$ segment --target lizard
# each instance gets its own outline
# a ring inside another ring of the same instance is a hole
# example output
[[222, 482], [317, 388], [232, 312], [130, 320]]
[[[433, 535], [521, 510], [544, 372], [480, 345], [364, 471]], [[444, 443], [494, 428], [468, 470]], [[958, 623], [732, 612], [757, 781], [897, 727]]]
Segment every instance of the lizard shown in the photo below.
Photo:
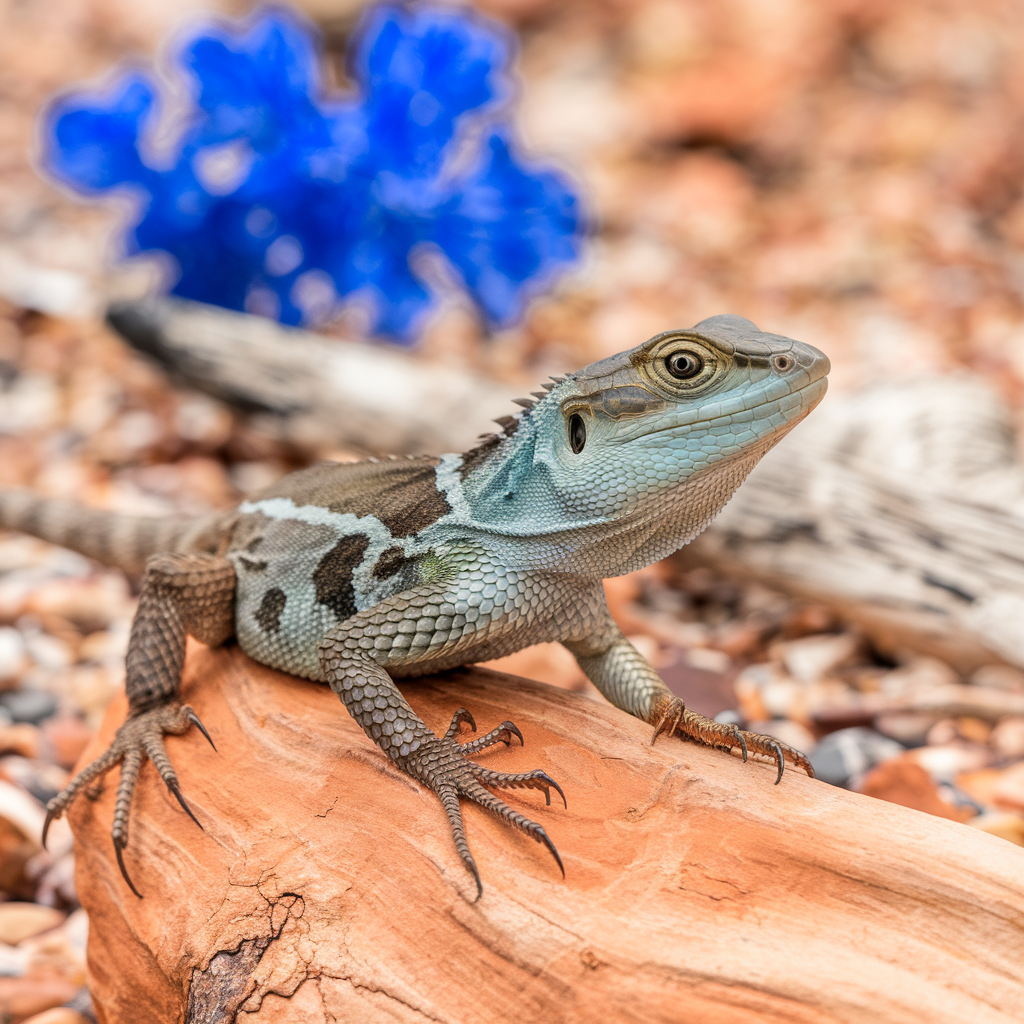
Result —
[[135, 517], [42, 497], [20, 488], [0, 489], [0, 524], [70, 548], [142, 578], [126, 656], [127, 717], [107, 750], [74, 776], [48, 804], [43, 836], [86, 786], [120, 763], [112, 836], [119, 868], [132, 892], [141, 897], [125, 866], [130, 806], [141, 767], [147, 757], [193, 821], [162, 738], [197, 727], [213, 743], [195, 711], [179, 697], [187, 635], [214, 647], [235, 637], [245, 654], [273, 668], [329, 685], [380, 752], [441, 800], [458, 854], [482, 895], [480, 874], [466, 839], [460, 800], [476, 803], [547, 847], [565, 876], [561, 858], [544, 828], [500, 799], [492, 790], [527, 787], [566, 798], [560, 786], [542, 769], [507, 774], [485, 768], [472, 755], [523, 735], [510, 720], [465, 743], [462, 729], [477, 730], [471, 713], [459, 707], [444, 735], [432, 733], [405, 699], [395, 681], [505, 656], [537, 642], [560, 641], [611, 704], [653, 726], [653, 736], [672, 734], [724, 750], [774, 758], [779, 784], [787, 761], [813, 775], [807, 756], [773, 738], [696, 714], [674, 695], [614, 622], [605, 603], [602, 579], [638, 570], [675, 552], [709, 524], [760, 458], [819, 403], [827, 388], [828, 358], [813, 346], [762, 331], [746, 318], [722, 314], [654, 338], [550, 382], [466, 453], [318, 464], [295, 472], [229, 511], [198, 517]]

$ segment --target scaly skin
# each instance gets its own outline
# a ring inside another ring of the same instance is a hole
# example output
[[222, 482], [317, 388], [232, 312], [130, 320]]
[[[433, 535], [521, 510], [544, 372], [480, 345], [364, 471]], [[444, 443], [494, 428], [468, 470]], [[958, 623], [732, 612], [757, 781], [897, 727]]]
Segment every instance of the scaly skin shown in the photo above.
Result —
[[765, 333], [739, 317], [714, 317], [689, 330], [672, 331], [555, 382], [518, 416], [499, 419], [503, 431], [462, 455], [322, 465], [293, 474], [230, 513], [203, 520], [139, 520], [46, 501], [21, 491], [0, 491], [0, 522], [144, 575], [127, 657], [128, 718], [108, 751], [79, 774], [48, 806], [48, 821], [63, 814], [82, 787], [117, 763], [122, 765], [113, 836], [120, 868], [136, 895], [123, 863], [131, 798], [141, 764], [147, 756], [188, 813], [161, 737], [200, 723], [179, 698], [186, 633], [214, 646], [234, 634], [245, 652], [266, 665], [329, 684], [370, 738], [398, 767], [436, 792], [448, 816], [457, 852], [483, 892], [462, 824], [460, 797], [478, 803], [558, 854], [543, 828], [495, 797], [490, 788], [529, 788], [562, 791], [542, 770], [504, 774], [478, 766], [470, 757], [490, 744], [523, 737], [510, 721], [466, 745], [457, 739], [463, 723], [476, 728], [468, 711], [458, 708], [444, 737], [432, 733], [403, 698], [394, 680], [499, 657], [535, 643], [560, 640], [609, 701], [663, 733], [776, 759], [779, 782], [786, 761], [811, 771], [804, 755], [770, 738], [718, 723], [686, 709], [614, 624], [604, 601], [601, 579], [633, 571], [673, 552], [706, 527], [760, 457], [815, 406], [825, 392], [828, 360], [810, 346]]

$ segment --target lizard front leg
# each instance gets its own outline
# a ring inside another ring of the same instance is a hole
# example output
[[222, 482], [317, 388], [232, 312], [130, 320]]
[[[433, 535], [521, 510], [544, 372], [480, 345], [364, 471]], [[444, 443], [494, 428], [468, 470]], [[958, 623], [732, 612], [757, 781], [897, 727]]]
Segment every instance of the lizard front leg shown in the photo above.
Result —
[[187, 633], [212, 647], [221, 644], [234, 633], [235, 570], [228, 560], [213, 555], [157, 554], [148, 559], [129, 640], [126, 662], [126, 690], [130, 713], [107, 750], [75, 776], [60, 794], [49, 801], [43, 833], [43, 844], [51, 820], [61, 817], [84, 786], [120, 762], [121, 768], [112, 833], [118, 863], [126, 883], [140, 897], [124, 866], [123, 852], [127, 844], [129, 809], [141, 766], [148, 756], [183, 809], [199, 824], [183, 798], [175, 772], [165, 750], [163, 735], [184, 733], [194, 723], [213, 744], [191, 706], [180, 704], [179, 696]]
[[726, 725], [687, 709], [681, 699], [672, 695], [654, 669], [625, 637], [609, 616], [596, 630], [580, 641], [562, 641], [564, 645], [573, 653], [585, 674], [611, 703], [623, 710], [653, 725], [652, 745], [662, 732], [677, 733], [696, 742], [726, 750], [739, 749], [745, 762], [749, 751], [775, 758], [778, 768], [776, 784], [781, 781], [786, 761], [802, 768], [812, 777], [814, 773], [807, 757], [799, 751], [767, 735], [741, 730], [733, 725]]
[[476, 618], [476, 626], [466, 623], [450, 596], [440, 589], [427, 586], [398, 594], [365, 611], [352, 616], [327, 634], [320, 646], [322, 674], [369, 737], [399, 768], [431, 789], [438, 796], [447, 815], [457, 851], [476, 882], [478, 899], [482, 892], [480, 876], [465, 835], [459, 798], [466, 797], [547, 846], [565, 876], [560, 856], [543, 828], [496, 797], [485, 787], [532, 788], [543, 791], [549, 805], [552, 787], [566, 800], [559, 785], [541, 770], [515, 774], [497, 772], [475, 763], [468, 756], [498, 742], [509, 744], [512, 736], [523, 737], [513, 723], [505, 722], [479, 739], [463, 745], [456, 740], [463, 722], [476, 729], [470, 713], [458, 708], [445, 735], [436, 736], [408, 704], [386, 670], [386, 666], [424, 662], [449, 656], [462, 645], [458, 642], [486, 629], [487, 613]]

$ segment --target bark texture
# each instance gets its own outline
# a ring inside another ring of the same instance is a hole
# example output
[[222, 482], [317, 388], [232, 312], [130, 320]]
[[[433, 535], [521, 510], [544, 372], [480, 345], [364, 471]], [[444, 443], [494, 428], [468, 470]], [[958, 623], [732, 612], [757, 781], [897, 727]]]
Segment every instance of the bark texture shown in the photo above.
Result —
[[753, 577], [829, 605], [858, 622], [879, 647], [895, 652], [909, 648], [940, 657], [965, 672], [1000, 659], [1024, 667], [1024, 466], [1014, 440], [1011, 416], [1004, 402], [980, 379], [965, 375], [910, 379], [875, 385], [859, 393], [829, 396], [812, 416], [761, 461], [711, 528], [676, 556], [685, 563], [706, 565], [745, 579]]
[[[997, 1022], [1017, 1020], [1024, 1001], [1024, 850], [964, 825], [835, 789], [790, 770], [776, 788], [774, 764], [742, 764], [738, 757], [668, 738], [649, 746], [650, 727], [587, 697], [484, 670], [462, 670], [401, 687], [429, 726], [443, 732], [457, 706], [470, 708], [482, 732], [509, 717], [522, 729], [526, 745], [479, 756], [501, 771], [541, 765], [564, 786], [570, 805], [545, 807], [540, 793], [512, 791], [506, 797], [545, 826], [565, 861], [565, 882], [545, 849], [474, 806], [466, 805], [467, 833], [485, 885], [482, 899], [456, 854], [439, 801], [376, 752], [330, 690], [255, 665], [235, 648], [211, 650], [190, 642], [183, 691], [218, 744], [216, 753], [196, 731], [166, 740], [182, 789], [206, 831], [188, 820], [149, 764], [142, 771], [125, 861], [145, 899], [135, 898], [120, 877], [109, 837], [115, 785], [72, 808], [79, 893], [90, 915], [90, 980], [102, 1024], [140, 1024], [465, 1022], [673, 1022]], [[116, 701], [83, 762], [105, 747], [126, 712]]]

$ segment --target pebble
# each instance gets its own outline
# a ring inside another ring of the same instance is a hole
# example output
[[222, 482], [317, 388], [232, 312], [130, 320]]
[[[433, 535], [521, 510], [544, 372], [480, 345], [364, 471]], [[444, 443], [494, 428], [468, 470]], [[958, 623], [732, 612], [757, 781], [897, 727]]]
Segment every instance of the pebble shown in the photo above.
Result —
[[1009, 716], [998, 722], [992, 731], [990, 738], [991, 743], [1000, 756], [1007, 758], [1024, 758], [1024, 717], [1018, 716]]
[[993, 788], [993, 801], [999, 807], [1006, 809], [1017, 809], [1024, 810], [1024, 760], [1005, 770]]
[[107, 627], [113, 620], [126, 614], [130, 600], [126, 580], [111, 573], [88, 579], [63, 579], [55, 580], [33, 591], [25, 605], [26, 612], [38, 615], [41, 619], [56, 616], [70, 623], [82, 634], [88, 634]]
[[29, 864], [39, 851], [38, 843], [25, 836], [21, 829], [4, 818], [0, 816], [0, 888], [9, 898], [32, 899], [36, 888], [29, 872]]
[[39, 1016], [45, 1011], [58, 1008], [78, 995], [79, 986], [65, 979], [28, 977], [14, 978], [0, 978], [0, 1006], [4, 1009], [8, 1020], [20, 1021], [25, 1024], [35, 1016]]
[[761, 647], [765, 632], [765, 625], [754, 622], [740, 620], [740, 621], [728, 624], [717, 631], [715, 637], [715, 647], [731, 659], [752, 659]]
[[[731, 662], [728, 654], [721, 650], [701, 647], [692, 647], [687, 650], [685, 656], [687, 662], [690, 666], [705, 671], [723, 674], [729, 670]], [[635, 645], [638, 638], [631, 638]]]
[[982, 808], [994, 806], [994, 789], [1002, 774], [1002, 770], [995, 768], [985, 768], [975, 771], [960, 772], [956, 777], [956, 786]]
[[761, 687], [761, 699], [765, 705], [765, 710], [771, 718], [785, 718], [792, 710], [800, 694], [801, 686], [795, 679], [771, 679]]
[[905, 749], [893, 740], [871, 729], [864, 727], [852, 727], [831, 733], [823, 738], [809, 755], [817, 778], [833, 785], [848, 787], [876, 765], [901, 755]]
[[28, 758], [35, 758], [39, 756], [40, 748], [40, 730], [27, 722], [0, 727], [0, 754], [8, 754], [13, 753]]
[[980, 668], [974, 672], [969, 681], [974, 685], [1024, 693], [1024, 671], [1005, 665], [989, 665]]
[[878, 715], [874, 724], [878, 731], [907, 747], [917, 747], [926, 744], [929, 732], [937, 722], [937, 713], [908, 711], [906, 712], [889, 712]]
[[767, 663], [760, 663], [745, 667], [734, 681], [733, 688], [743, 718], [747, 720], [763, 720], [773, 717], [766, 707], [762, 697], [762, 692], [764, 685], [778, 674], [778, 668]]
[[0, 944], [0, 977], [19, 977], [26, 973], [28, 962], [28, 950], [4, 944]]
[[807, 728], [798, 722], [789, 719], [781, 718], [767, 721], [753, 721], [746, 727], [749, 731], [769, 735], [798, 750], [805, 753], [813, 749], [817, 743], [813, 733]]
[[55, 975], [83, 985], [86, 979], [86, 961], [84, 944], [79, 943], [74, 925], [76, 916], [83, 916], [85, 911], [79, 910], [60, 925], [23, 940], [17, 948], [26, 950], [28, 958], [26, 972], [30, 975]]
[[903, 697], [915, 692], [928, 691], [938, 687], [959, 684], [961, 680], [959, 675], [946, 663], [934, 658], [920, 657], [910, 661], [905, 665], [886, 673], [879, 678], [879, 690], [888, 697]]
[[98, 728], [110, 702], [123, 684], [124, 674], [123, 660], [116, 669], [105, 665], [77, 665], [64, 676], [66, 694], [76, 708], [86, 715], [87, 720], [92, 727]]
[[920, 747], [907, 754], [924, 768], [936, 782], [953, 783], [960, 774], [977, 771], [987, 766], [991, 760], [991, 753], [987, 747], [957, 741], [950, 744]]
[[54, 1007], [33, 1016], [23, 1021], [23, 1024], [91, 1024], [89, 1019], [77, 1011], [68, 1007]]
[[[48, 672], [56, 672], [66, 668], [74, 662], [74, 655], [68, 643], [53, 635], [44, 632], [37, 628], [26, 632], [24, 638], [29, 655], [39, 668]], [[30, 616], [18, 622], [34, 621]]]
[[864, 794], [903, 806], [953, 820], [964, 821], [974, 815], [972, 810], [955, 806], [942, 799], [937, 786], [926, 770], [914, 761], [904, 757], [899, 757], [876, 766], [865, 775], [857, 788]]
[[46, 753], [51, 760], [63, 768], [70, 769], [75, 764], [92, 737], [93, 732], [81, 717], [71, 714], [58, 714], [45, 720], [42, 725], [42, 734], [45, 744]]
[[1024, 846], [1024, 816], [1016, 812], [990, 811], [972, 818], [969, 823], [974, 827], [1020, 846]]
[[35, 689], [20, 689], [0, 694], [0, 706], [4, 707], [15, 723], [30, 723], [34, 725], [54, 714], [57, 708], [57, 700], [51, 694]]
[[29, 661], [23, 636], [20, 631], [11, 627], [1, 627], [0, 632], [0, 687], [6, 686], [16, 682], [29, 666]]
[[61, 911], [34, 903], [9, 902], [0, 904], [0, 942], [15, 946], [27, 939], [56, 927], [65, 920], [65, 916]]
[[33, 869], [33, 877], [36, 883], [35, 901], [48, 905], [64, 905], [73, 906], [77, 904], [78, 900], [74, 882], [74, 858], [70, 850], [52, 862], [39, 873], [35, 873], [45, 853], [35, 857], [29, 867]]
[[940, 720], [929, 730], [926, 740], [928, 745], [940, 746], [952, 743], [959, 739], [981, 744], [988, 744], [992, 731], [992, 726], [980, 719], [968, 716], [957, 718], [944, 718]]
[[772, 654], [779, 659], [793, 678], [803, 682], [812, 682], [822, 678], [853, 659], [857, 654], [861, 645], [860, 639], [855, 635], [847, 633], [838, 635], [821, 635], [809, 636], [773, 645]]
[[873, 722], [875, 715], [873, 710], [867, 706], [861, 693], [838, 679], [822, 679], [805, 686], [791, 713], [802, 720], [813, 723], [825, 732], [857, 726], [868, 726]]
[[0, 777], [0, 817], [20, 831], [22, 835], [37, 842], [45, 816], [45, 811], [38, 801], [20, 786]]
[[27, 758], [17, 754], [0, 755], [0, 777], [8, 778], [44, 805], [68, 782], [68, 773], [57, 765], [40, 758]]
[[833, 628], [836, 624], [835, 615], [827, 607], [820, 605], [804, 605], [787, 616], [783, 626], [785, 635], [792, 637], [800, 637], [812, 634], [822, 634]]

